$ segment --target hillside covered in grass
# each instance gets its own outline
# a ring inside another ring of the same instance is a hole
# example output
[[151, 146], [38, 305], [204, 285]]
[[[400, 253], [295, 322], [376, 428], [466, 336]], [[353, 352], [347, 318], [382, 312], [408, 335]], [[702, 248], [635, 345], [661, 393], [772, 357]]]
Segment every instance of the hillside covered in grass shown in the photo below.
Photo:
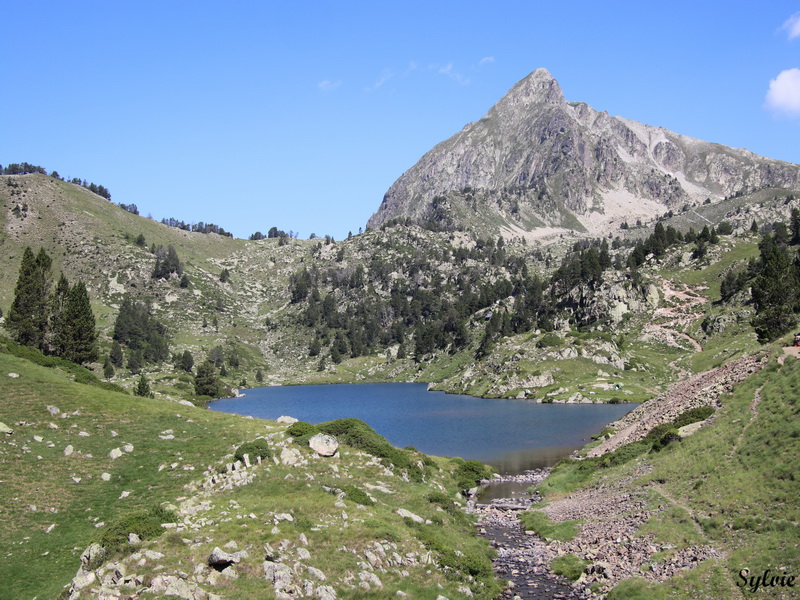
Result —
[[[334, 457], [320, 457], [305, 444], [292, 443], [287, 425], [227, 415], [170, 402], [135, 397], [72, 381], [74, 375], [12, 356], [0, 348], [0, 420], [13, 431], [0, 437], [2, 544], [5, 549], [0, 575], [0, 596], [5, 598], [56, 597], [68, 586], [62, 597], [81, 598], [135, 593], [147, 597], [270, 598], [286, 593], [328, 598], [393, 597], [398, 590], [417, 598], [491, 598], [498, 589], [492, 573], [489, 548], [474, 536], [471, 520], [461, 511], [457, 480], [461, 463], [397, 449], [382, 459], [377, 449], [391, 446], [367, 428], [358, 429], [348, 440], [352, 445], [369, 438], [364, 450], [343, 444]], [[245, 447], [251, 467], [234, 457], [236, 449], [255, 439], [263, 442]], [[236, 559], [208, 565], [215, 548]]]
[[[756, 367], [736, 386], [720, 385], [720, 380], [699, 389], [695, 396], [709, 408], [705, 411], [689, 410], [648, 429], [639, 439], [604, 448], [605, 438], [612, 441], [631, 421], [630, 415], [604, 432], [604, 439], [582, 459], [563, 460], [538, 488], [546, 500], [522, 519], [525, 524], [549, 539], [548, 552], [556, 570], [565, 561], [577, 566], [573, 578], [612, 599], [735, 598], [795, 598], [797, 592], [786, 584], [787, 578], [800, 572], [796, 468], [799, 463], [797, 389], [800, 384], [800, 363], [777, 350], [763, 369]], [[673, 398], [677, 413], [687, 399]], [[715, 401], [707, 399], [714, 389], [719, 395]]]

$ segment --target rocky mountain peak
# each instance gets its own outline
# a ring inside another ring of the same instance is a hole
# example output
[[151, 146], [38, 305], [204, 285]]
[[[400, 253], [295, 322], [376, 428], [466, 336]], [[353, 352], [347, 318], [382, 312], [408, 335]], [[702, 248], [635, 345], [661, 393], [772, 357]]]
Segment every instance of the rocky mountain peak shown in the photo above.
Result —
[[560, 85], [547, 69], [539, 68], [531, 73], [515, 85], [511, 89], [496, 106], [511, 105], [527, 105], [544, 103], [561, 104], [565, 102]]
[[534, 238], [570, 231], [600, 236], [616, 230], [626, 221], [649, 220], [668, 211], [767, 188], [800, 189], [800, 166], [705, 142], [595, 110], [583, 102], [567, 102], [558, 83], [546, 69], [537, 69], [516, 84], [484, 117], [433, 148], [391, 186], [377, 212], [369, 220], [368, 229], [397, 218], [408, 219], [430, 229], [453, 229]]

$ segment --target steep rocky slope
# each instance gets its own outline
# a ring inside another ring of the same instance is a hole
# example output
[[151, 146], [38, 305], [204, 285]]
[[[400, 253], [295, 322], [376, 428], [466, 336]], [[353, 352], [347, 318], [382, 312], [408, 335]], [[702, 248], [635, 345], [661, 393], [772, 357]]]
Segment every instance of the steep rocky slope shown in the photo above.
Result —
[[544, 69], [539, 69], [515, 85], [481, 120], [466, 125], [462, 131], [433, 148], [391, 186], [368, 226], [373, 229], [388, 221], [407, 218], [432, 228], [453, 228], [537, 237], [553, 233], [552, 228], [603, 233], [618, 229], [623, 221], [647, 220], [673, 209], [700, 204], [708, 197], [713, 203], [727, 197], [769, 187], [800, 189], [800, 166], [761, 157], [748, 151], [705, 142], [598, 111], [583, 103], [566, 101], [556, 80]]

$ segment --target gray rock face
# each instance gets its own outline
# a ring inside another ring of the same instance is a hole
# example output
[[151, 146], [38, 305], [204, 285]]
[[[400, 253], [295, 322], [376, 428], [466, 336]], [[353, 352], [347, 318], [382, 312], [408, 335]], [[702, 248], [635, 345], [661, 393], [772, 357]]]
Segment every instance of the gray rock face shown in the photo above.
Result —
[[765, 187], [800, 189], [800, 166], [762, 157], [747, 151], [705, 142], [594, 110], [584, 103], [566, 102], [557, 81], [542, 68], [520, 81], [479, 121], [466, 125], [462, 131], [433, 148], [391, 186], [377, 212], [369, 219], [368, 228], [376, 228], [390, 219], [409, 217], [414, 222], [448, 228], [487, 227], [490, 215], [501, 232], [517, 234], [545, 226], [589, 231], [598, 233], [618, 228], [623, 220], [654, 217], [682, 204], [720, 198]]
[[338, 442], [333, 436], [321, 433], [313, 436], [309, 439], [309, 446], [321, 456], [329, 457], [334, 455], [338, 449]]

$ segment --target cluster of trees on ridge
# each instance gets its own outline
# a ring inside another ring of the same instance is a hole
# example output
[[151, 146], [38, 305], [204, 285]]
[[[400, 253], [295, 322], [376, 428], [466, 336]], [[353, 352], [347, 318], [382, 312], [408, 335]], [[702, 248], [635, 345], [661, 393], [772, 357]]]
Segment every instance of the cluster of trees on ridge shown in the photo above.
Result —
[[[5, 167], [0, 166], [0, 174], [5, 175], [17, 175], [32, 174], [36, 173], [41, 174], [48, 175], [47, 171], [44, 167], [30, 164], [26, 162], [14, 163], [10, 164]], [[111, 199], [111, 195], [108, 189], [104, 186], [93, 183], [89, 183], [84, 179], [76, 178], [72, 178], [68, 180], [59, 175], [58, 171], [52, 171], [49, 176], [54, 178], [81, 186], [109, 200]]]

